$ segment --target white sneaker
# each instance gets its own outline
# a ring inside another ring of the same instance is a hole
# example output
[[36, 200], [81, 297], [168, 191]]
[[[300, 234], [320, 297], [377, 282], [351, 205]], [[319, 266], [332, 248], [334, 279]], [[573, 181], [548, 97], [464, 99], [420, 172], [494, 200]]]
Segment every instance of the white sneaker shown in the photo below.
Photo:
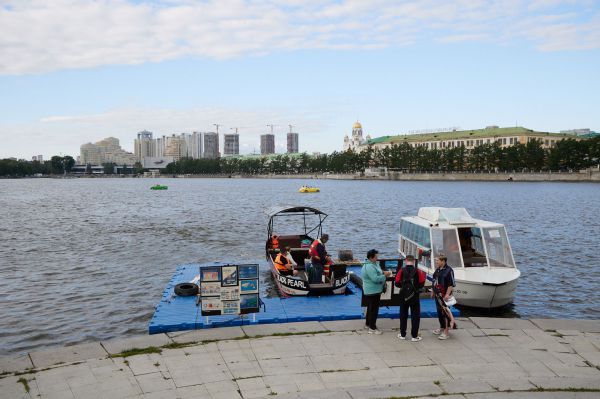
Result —
[[442, 330], [438, 328], [439, 329], [435, 329], [431, 332], [435, 335], [440, 335], [442, 331]]
[[382, 333], [382, 331], [378, 329], [369, 329], [368, 333], [370, 334], [381, 335]]
[[368, 324], [367, 326], [366, 324], [364, 327], [365, 330], [368, 330], [369, 328]]
[[402, 340], [406, 340], [406, 337], [401, 335], [400, 332], [397, 336], [398, 338]]
[[449, 335], [447, 335], [443, 333], [441, 333], [438, 338], [438, 339], [443, 340], [445, 340], [449, 338]]
[[417, 338], [412, 338], [411, 341], [413, 342], [417, 342], [422, 340], [422, 337], [420, 336], [415, 337]]

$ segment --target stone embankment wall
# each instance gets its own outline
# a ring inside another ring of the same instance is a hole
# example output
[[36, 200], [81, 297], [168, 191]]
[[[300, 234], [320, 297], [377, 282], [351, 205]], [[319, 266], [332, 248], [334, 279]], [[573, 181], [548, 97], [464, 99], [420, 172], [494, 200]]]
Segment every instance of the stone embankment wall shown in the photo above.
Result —
[[376, 175], [374, 176], [354, 174], [325, 174], [303, 175], [275, 175], [245, 176], [243, 177], [297, 179], [321, 179], [344, 180], [386, 180], [409, 181], [499, 181], [542, 182], [600, 182], [600, 171], [586, 171], [584, 172], [549, 172], [527, 173], [503, 173], [505, 172], [477, 173], [462, 172], [416, 173], [390, 172], [383, 175]]

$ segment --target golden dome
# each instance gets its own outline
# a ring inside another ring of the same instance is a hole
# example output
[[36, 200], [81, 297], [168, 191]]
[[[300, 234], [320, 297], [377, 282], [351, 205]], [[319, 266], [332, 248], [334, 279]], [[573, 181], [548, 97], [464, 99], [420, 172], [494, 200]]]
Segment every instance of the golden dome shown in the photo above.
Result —
[[357, 121], [353, 126], [353, 129], [362, 129], [362, 125]]

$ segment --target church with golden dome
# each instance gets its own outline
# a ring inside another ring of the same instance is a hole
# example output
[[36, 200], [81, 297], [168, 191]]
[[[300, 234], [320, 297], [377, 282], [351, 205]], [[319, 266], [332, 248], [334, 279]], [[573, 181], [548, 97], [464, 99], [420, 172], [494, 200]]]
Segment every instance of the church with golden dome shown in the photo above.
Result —
[[364, 144], [366, 140], [370, 140], [370, 136], [368, 135], [365, 140], [363, 137], [363, 131], [361, 123], [359, 121], [355, 121], [357, 122], [353, 125], [351, 137], [345, 134], [344, 140], [343, 151], [353, 150], [358, 151], [360, 146]]

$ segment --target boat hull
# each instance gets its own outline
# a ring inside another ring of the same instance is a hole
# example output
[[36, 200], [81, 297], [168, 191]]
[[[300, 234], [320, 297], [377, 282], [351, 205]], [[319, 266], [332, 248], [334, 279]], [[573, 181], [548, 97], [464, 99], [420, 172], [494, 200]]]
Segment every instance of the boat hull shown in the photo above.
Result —
[[500, 284], [492, 284], [463, 281], [457, 280], [454, 294], [458, 305], [479, 308], [493, 309], [505, 306], [513, 302], [517, 285], [517, 279]]
[[336, 295], [345, 293], [347, 284], [350, 280], [349, 273], [340, 278], [336, 278], [331, 284], [311, 284], [307, 281], [296, 277], [281, 275], [273, 265], [271, 269], [275, 281], [281, 293], [287, 296], [327, 295]]

